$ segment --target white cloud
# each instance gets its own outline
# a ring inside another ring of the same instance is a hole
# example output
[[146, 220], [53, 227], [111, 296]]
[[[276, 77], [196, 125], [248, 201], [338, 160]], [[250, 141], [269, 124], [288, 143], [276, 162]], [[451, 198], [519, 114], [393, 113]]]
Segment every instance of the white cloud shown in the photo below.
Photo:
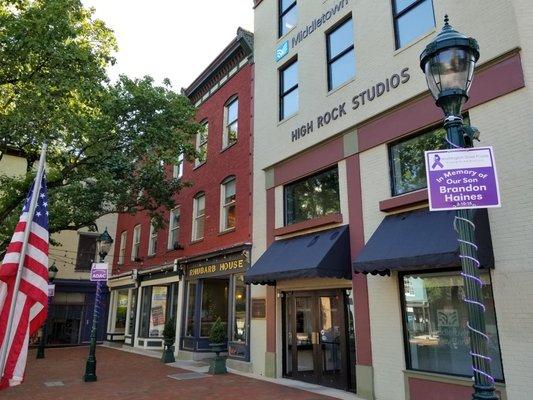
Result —
[[188, 86], [226, 46], [235, 37], [238, 26], [249, 30], [253, 29], [253, 0], [211, 0], [195, 1], [173, 0], [82, 0], [85, 6], [96, 8], [95, 16], [106, 22], [107, 26], [114, 30], [119, 46], [116, 65], [108, 71], [113, 80], [121, 73], [134, 77], [150, 75], [159, 83], [165, 78], [169, 78], [175, 90]]

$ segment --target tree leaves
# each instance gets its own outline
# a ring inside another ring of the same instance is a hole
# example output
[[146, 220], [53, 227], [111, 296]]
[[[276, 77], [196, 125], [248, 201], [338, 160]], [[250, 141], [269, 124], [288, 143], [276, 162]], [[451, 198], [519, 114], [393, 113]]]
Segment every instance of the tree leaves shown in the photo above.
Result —
[[50, 202], [50, 226], [52, 232], [94, 225], [97, 218], [108, 213], [145, 211], [159, 221], [161, 210], [174, 207], [173, 196], [185, 183], [172, 178], [170, 165], [178, 163], [178, 156], [182, 151], [189, 160], [196, 156], [193, 139], [200, 127], [194, 121], [194, 109], [187, 98], [173, 91], [168, 81], [158, 87], [150, 77], [132, 80], [122, 75], [115, 84], [109, 84], [105, 68], [114, 62], [113, 52], [117, 49], [113, 33], [103, 22], [93, 18], [92, 11], [84, 8], [79, 0], [50, 0], [12, 1], [0, 0], [0, 154], [15, 150], [26, 159], [27, 170], [15, 178], [0, 174], [0, 252], [9, 239], [19, 214], [20, 207], [35, 173], [33, 169], [43, 142], [48, 141], [47, 166]]

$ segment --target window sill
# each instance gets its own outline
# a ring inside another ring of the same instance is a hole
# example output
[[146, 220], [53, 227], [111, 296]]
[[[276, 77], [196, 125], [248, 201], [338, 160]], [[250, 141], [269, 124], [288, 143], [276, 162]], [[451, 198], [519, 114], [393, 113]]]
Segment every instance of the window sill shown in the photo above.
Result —
[[427, 189], [422, 189], [416, 191], [401, 195], [393, 197], [389, 199], [385, 200], [379, 202], [379, 207], [380, 211], [385, 212], [392, 212], [405, 207], [419, 205], [428, 202], [428, 196]]
[[204, 238], [202, 236], [202, 238], [191, 240], [190, 243], [192, 245], [202, 242], [203, 242]]
[[[430, 381], [437, 382], [452, 384], [464, 386], [472, 386], [472, 378], [468, 377], [447, 374], [445, 373], [430, 372], [413, 370], [404, 370], [403, 373], [408, 378], [413, 378], [426, 380]], [[505, 389], [505, 382], [497, 381], [496, 380], [495, 385], [498, 389]]]
[[293, 114], [279, 121], [277, 125], [278, 127], [284, 124], [288, 121], [298, 116], [298, 111]]
[[202, 163], [196, 164], [194, 165], [193, 170], [193, 171], [201, 167], [207, 163], [207, 161], [203, 161]]
[[[290, 36], [292, 32], [293, 32], [297, 29], [298, 25], [297, 23], [296, 25], [284, 34], [283, 35], [278, 37], [277, 41], [277, 45], [281, 44], [281, 42], [282, 42]], [[278, 34], [279, 36], [279, 31]]]
[[218, 233], [218, 236], [222, 236], [230, 233], [235, 232], [236, 228], [234, 227], [232, 228], [230, 228], [225, 230]]
[[274, 236], [281, 236], [304, 230], [310, 229], [326, 225], [337, 223], [342, 223], [343, 219], [342, 214], [338, 213], [333, 213], [325, 216], [305, 221], [300, 222], [282, 227], [274, 229]]
[[184, 250], [184, 248], [180, 246], [181, 247], [175, 248], [169, 248], [171, 249], [167, 248], [166, 250], [166, 253], [169, 253], [177, 251]]
[[231, 148], [237, 144], [237, 140], [232, 143], [221, 149], [219, 153], [223, 153]]
[[327, 95], [327, 97], [335, 94], [340, 91], [344, 88], [352, 83], [356, 80], [357, 76], [355, 76], [351, 78], [337, 87], [328, 91], [326, 97]]
[[412, 47], [429, 36], [437, 32], [437, 28], [435, 27], [426, 33], [421, 35], [413, 40], [402, 47], [394, 50], [393, 56], [396, 56], [401, 53]]

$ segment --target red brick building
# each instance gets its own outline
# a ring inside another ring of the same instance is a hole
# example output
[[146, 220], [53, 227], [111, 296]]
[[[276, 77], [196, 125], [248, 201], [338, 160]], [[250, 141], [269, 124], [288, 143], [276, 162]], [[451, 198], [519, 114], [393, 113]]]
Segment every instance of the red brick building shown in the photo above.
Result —
[[196, 148], [203, 155], [198, 159], [170, 167], [168, 173], [193, 184], [175, 195], [176, 208], [166, 213], [167, 228], [157, 231], [152, 228], [149, 216], [144, 213], [134, 215], [124, 214], [118, 217], [116, 249], [113, 265], [113, 276], [109, 282], [112, 293], [107, 338], [140, 347], [162, 348], [162, 332], [166, 319], [175, 318], [176, 322], [178, 356], [185, 358], [200, 358], [210, 351], [207, 337], [214, 322], [219, 318], [227, 328], [229, 356], [245, 360], [249, 359], [248, 330], [249, 296], [243, 278], [244, 271], [248, 268], [251, 248], [252, 120], [252, 60], [253, 34], [239, 28], [236, 37], [213, 61], [184, 92], [198, 109], [196, 118], [205, 128], [196, 139]]

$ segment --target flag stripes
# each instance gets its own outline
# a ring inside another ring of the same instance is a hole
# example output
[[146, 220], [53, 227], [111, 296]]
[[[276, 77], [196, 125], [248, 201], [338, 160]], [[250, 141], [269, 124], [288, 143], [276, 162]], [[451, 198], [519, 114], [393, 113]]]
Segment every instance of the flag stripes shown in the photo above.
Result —
[[[41, 173], [42, 181], [35, 183], [30, 190], [24, 204], [23, 211], [9, 245], [0, 268], [0, 349], [4, 350], [7, 345], [7, 355], [4, 367], [0, 364], [0, 370], [4, 372], [0, 380], [0, 389], [22, 383], [27, 358], [29, 338], [45, 322], [48, 306], [48, 255], [49, 243], [48, 220], [48, 204], [45, 176]], [[24, 257], [18, 290], [15, 297], [16, 301], [10, 333], [8, 338], [8, 319], [11, 308], [17, 275], [24, 246], [25, 231], [32, 211], [34, 211]], [[34, 187], [38, 189], [37, 201], [35, 210], [30, 210], [32, 201]]]

